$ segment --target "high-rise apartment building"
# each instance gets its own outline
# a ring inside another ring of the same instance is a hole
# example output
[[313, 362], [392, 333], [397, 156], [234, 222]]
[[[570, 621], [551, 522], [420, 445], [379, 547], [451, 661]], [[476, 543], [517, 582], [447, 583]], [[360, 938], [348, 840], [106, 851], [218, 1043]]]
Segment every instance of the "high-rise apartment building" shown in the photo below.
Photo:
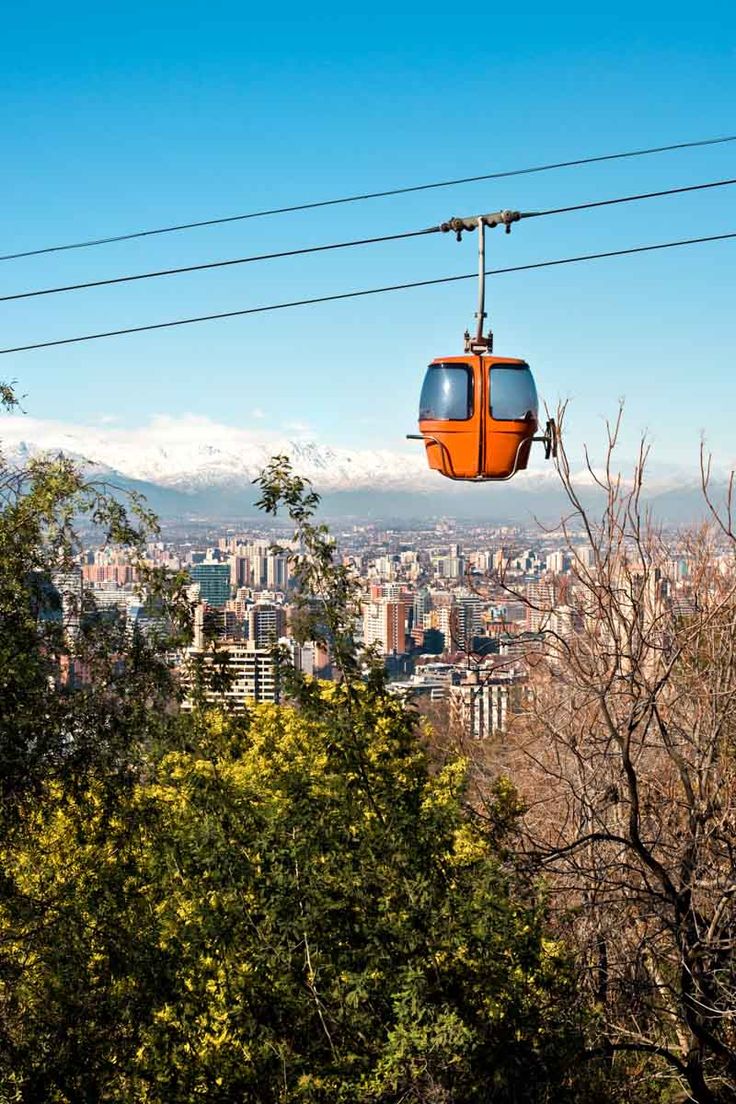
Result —
[[407, 649], [407, 603], [400, 599], [391, 599], [383, 597], [366, 604], [363, 611], [363, 635], [365, 646], [378, 645], [380, 653], [384, 655], [405, 653]]
[[213, 644], [212, 648], [203, 652], [193, 649], [189, 652], [182, 671], [182, 681], [187, 691], [181, 707], [187, 712], [193, 708], [193, 688], [195, 684], [195, 663], [200, 665], [199, 682], [205, 701], [223, 704], [237, 712], [244, 710], [249, 703], [279, 702], [279, 688], [278, 675], [273, 655], [269, 648], [256, 648], [251, 640], [246, 643], [225, 642]]
[[570, 567], [570, 557], [565, 549], [559, 549], [546, 556], [545, 562], [547, 571], [557, 575], [569, 571]]
[[82, 567], [84, 581], [94, 584], [108, 584], [119, 586], [130, 584], [135, 581], [137, 573], [131, 564], [121, 563], [86, 563]]
[[548, 578], [527, 584], [526, 589], [527, 606], [526, 617], [526, 627], [528, 631], [535, 632], [543, 631], [549, 628], [550, 618], [557, 602], [557, 597], [554, 582]]
[[230, 583], [234, 590], [248, 586], [250, 582], [250, 560], [244, 555], [237, 553], [230, 556]]
[[211, 642], [215, 640], [222, 640], [235, 641], [243, 638], [242, 622], [234, 611], [223, 607], [212, 607], [202, 601], [195, 606], [193, 628], [193, 645], [196, 650], [202, 650]]
[[453, 644], [458, 650], [468, 651], [472, 650], [473, 638], [481, 633], [483, 626], [483, 601], [478, 595], [466, 595], [457, 597], [455, 603], [453, 630], [454, 639]]
[[443, 641], [442, 650], [450, 651], [454, 649], [455, 628], [454, 609], [450, 602], [439, 606], [435, 603], [431, 611], [425, 614], [424, 624], [425, 630], [435, 631], [440, 633]]
[[286, 590], [289, 580], [289, 562], [286, 554], [271, 552], [268, 556], [266, 562], [266, 584], [268, 588], [276, 590]]
[[212, 607], [219, 608], [224, 607], [230, 596], [230, 565], [212, 562], [202, 562], [191, 566], [188, 571], [193, 581], [199, 585], [201, 599]]
[[232, 587], [248, 587], [258, 590], [265, 588], [282, 591], [287, 589], [290, 577], [289, 558], [288, 552], [276, 551], [268, 540], [251, 540], [239, 539], [227, 542], [231, 554], [229, 561]]
[[480, 740], [506, 731], [511, 717], [520, 711], [526, 677], [522, 669], [489, 673], [470, 671], [460, 684], [450, 687], [451, 718], [470, 737]]
[[286, 613], [283, 606], [268, 602], [257, 602], [248, 609], [247, 616], [248, 638], [257, 648], [269, 647], [285, 634], [286, 628]]
[[49, 600], [47, 608], [42, 612], [42, 618], [61, 622], [68, 637], [71, 641], [79, 635], [83, 604], [83, 579], [81, 567], [75, 567], [68, 570], [52, 572], [51, 587], [48, 592]]
[[427, 588], [421, 588], [415, 593], [413, 601], [413, 627], [421, 629], [425, 627], [424, 617], [432, 609], [432, 598]]
[[433, 558], [433, 564], [435, 572], [438, 578], [457, 580], [462, 579], [465, 573], [465, 560], [460, 551], [459, 546], [456, 545], [452, 547], [449, 555], [441, 555]]

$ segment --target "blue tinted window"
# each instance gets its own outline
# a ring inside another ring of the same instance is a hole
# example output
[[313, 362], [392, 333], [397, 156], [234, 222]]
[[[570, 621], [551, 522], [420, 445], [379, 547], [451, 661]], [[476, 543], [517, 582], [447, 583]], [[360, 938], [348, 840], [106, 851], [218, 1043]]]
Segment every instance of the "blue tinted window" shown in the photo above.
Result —
[[430, 365], [427, 371], [421, 393], [419, 415], [419, 420], [467, 420], [472, 414], [472, 377], [468, 367], [461, 365]]
[[497, 420], [528, 420], [537, 418], [538, 408], [538, 400], [535, 384], [530, 369], [526, 365], [522, 367], [495, 366], [491, 368], [490, 379], [490, 409], [492, 417]]

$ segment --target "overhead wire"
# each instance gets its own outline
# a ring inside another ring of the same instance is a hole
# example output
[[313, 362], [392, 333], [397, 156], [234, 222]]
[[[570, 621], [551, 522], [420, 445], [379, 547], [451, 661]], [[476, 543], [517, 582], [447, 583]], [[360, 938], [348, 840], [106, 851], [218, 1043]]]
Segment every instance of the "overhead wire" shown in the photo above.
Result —
[[436, 233], [441, 229], [437, 226], [418, 230], [347, 241], [300, 248], [204, 263], [115, 277], [99, 280], [35, 290], [0, 296], [0, 302], [4, 302], [125, 283], [214, 269], [342, 249], [358, 246], [394, 241]]
[[100, 246], [125, 241], [254, 219], [360, 202], [484, 181], [495, 180], [605, 162], [654, 155], [669, 152], [727, 144], [736, 141], [736, 135], [689, 141], [555, 162], [452, 179], [377, 191], [226, 216], [193, 221], [161, 227], [37, 248], [0, 255], [0, 261], [8, 261], [59, 252]]
[[717, 181], [631, 195], [542, 210], [537, 212], [530, 212], [522, 217], [539, 217], [573, 212], [657, 198], [679, 194], [696, 192], [736, 184], [736, 177]]
[[[307, 306], [404, 290], [463, 281], [477, 278], [477, 272], [467, 274], [429, 279], [285, 302], [137, 326], [0, 349], [0, 355], [5, 355], [120, 336], [242, 316], [271, 312], [299, 306]], [[602, 259], [650, 252], [697, 244], [736, 239], [736, 232], [713, 235], [556, 259], [496, 269], [486, 270], [486, 275], [492, 276]]]
[[[437, 233], [445, 229], [448, 224], [441, 224], [417, 230], [280, 251], [151, 271], [71, 284], [0, 295], [0, 302], [7, 302], [109, 286], [202, 271], [299, 256], [418, 237]], [[682, 194], [735, 185], [736, 178], [722, 180], [613, 198], [546, 210], [522, 213], [522, 218], [535, 218]]]

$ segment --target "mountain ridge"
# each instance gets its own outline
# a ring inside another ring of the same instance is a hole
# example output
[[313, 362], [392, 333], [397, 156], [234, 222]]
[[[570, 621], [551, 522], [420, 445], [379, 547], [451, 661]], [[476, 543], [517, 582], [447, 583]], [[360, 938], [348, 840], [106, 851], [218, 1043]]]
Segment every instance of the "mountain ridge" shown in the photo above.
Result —
[[[5, 455], [18, 463], [43, 452], [62, 453], [89, 465], [89, 470], [124, 490], [137, 490], [162, 517], [230, 518], [255, 516], [258, 491], [253, 482], [274, 454], [288, 455], [299, 474], [311, 480], [322, 497], [322, 512], [331, 516], [414, 519], [437, 515], [497, 522], [557, 521], [569, 508], [553, 465], [521, 473], [510, 483], [474, 485], [451, 483], [427, 468], [421, 444], [415, 450], [349, 449], [321, 444], [305, 436], [291, 437], [269, 431], [228, 427], [194, 415], [176, 419], [161, 415], [140, 429], [124, 430], [108, 426], [76, 426], [30, 418], [12, 418], [4, 421], [2, 436]], [[697, 478], [673, 474], [669, 479], [652, 480], [645, 500], [660, 521], [680, 524], [701, 519], [707, 514]], [[594, 506], [599, 495], [591, 474], [583, 469], [575, 477], [586, 506]], [[722, 494], [721, 482], [713, 489]]]

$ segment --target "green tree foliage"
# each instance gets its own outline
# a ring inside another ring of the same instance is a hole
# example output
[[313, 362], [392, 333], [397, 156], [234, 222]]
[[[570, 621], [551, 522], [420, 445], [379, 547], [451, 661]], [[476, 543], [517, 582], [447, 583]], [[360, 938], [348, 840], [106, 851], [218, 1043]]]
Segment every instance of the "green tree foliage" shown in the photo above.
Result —
[[[288, 456], [276, 455], [269, 463], [258, 480], [263, 495], [257, 505], [268, 514], [275, 515], [284, 508], [294, 526], [292, 543], [296, 550], [289, 553], [293, 580], [296, 585], [295, 600], [297, 608], [296, 631], [300, 639], [311, 639], [327, 645], [342, 680], [349, 684], [368, 669], [374, 680], [381, 678], [382, 667], [371, 653], [358, 647], [355, 638], [355, 626], [361, 612], [361, 593], [358, 578], [350, 565], [339, 561], [335, 554], [335, 544], [326, 525], [315, 521], [314, 515], [320, 500], [308, 481], [294, 474]], [[276, 545], [273, 550], [281, 552], [287, 551], [283, 546]]]
[[[127, 632], [123, 619], [110, 620], [95, 616], [95, 611], [70, 598], [65, 609], [53, 580], [78, 568], [81, 525], [93, 528], [100, 543], [124, 547], [139, 565], [148, 602], [156, 602], [173, 630], [185, 627], [181, 580], [167, 579], [143, 566], [141, 556], [147, 536], [155, 531], [155, 519], [134, 495], [123, 501], [110, 486], [88, 481], [78, 466], [64, 456], [38, 456], [21, 467], [10, 464], [0, 453], [0, 818], [5, 821], [41, 783], [53, 776], [79, 780], [90, 767], [125, 771], [175, 690], [162, 657], [162, 641], [149, 643], [141, 635]], [[12, 389], [6, 387], [0, 391], [0, 405], [12, 408], [16, 403]]]
[[[532, 901], [521, 900], [499, 858], [499, 835], [513, 805], [501, 785], [493, 827], [468, 816], [463, 805], [464, 767], [456, 762], [433, 774], [416, 736], [413, 719], [399, 703], [368, 687], [354, 693], [350, 747], [340, 737], [332, 719], [348, 708], [346, 686], [321, 684], [311, 716], [292, 707], [258, 706], [245, 720], [209, 713], [194, 717], [186, 746], [163, 754], [112, 818], [95, 786], [71, 803], [53, 789], [36, 810], [23, 850], [7, 857], [23, 899], [45, 903], [42, 932], [29, 933], [32, 951], [13, 989], [12, 1014], [6, 1021], [21, 1099], [187, 1101], [195, 1099], [273, 1101], [514, 1101], [564, 1098], [573, 1046], [570, 981], [559, 947], [544, 940], [541, 914]], [[22, 918], [15, 909], [1, 914], [3, 938], [24, 946]]]

